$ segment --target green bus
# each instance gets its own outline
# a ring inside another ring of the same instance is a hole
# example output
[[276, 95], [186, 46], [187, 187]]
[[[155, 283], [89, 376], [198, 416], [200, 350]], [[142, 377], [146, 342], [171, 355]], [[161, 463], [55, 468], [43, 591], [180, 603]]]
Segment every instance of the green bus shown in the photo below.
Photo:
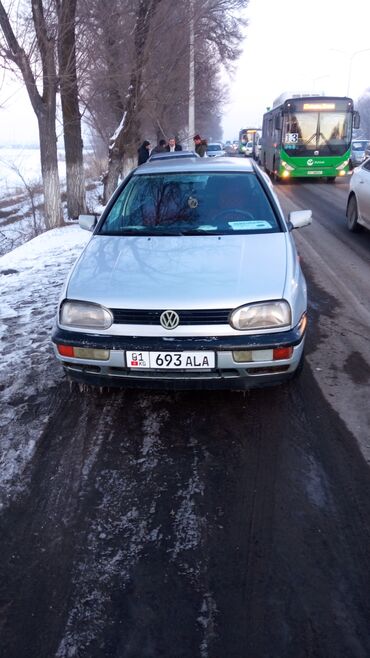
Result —
[[350, 153], [353, 128], [359, 128], [360, 120], [358, 112], [354, 111], [353, 100], [346, 97], [333, 97], [314, 95], [295, 95], [288, 97], [282, 95], [274, 103], [273, 108], [264, 114], [261, 140], [260, 163], [275, 180], [295, 178], [322, 178], [334, 183], [336, 176], [346, 176], [349, 172]]
[[[246, 128], [240, 130], [239, 135], [239, 148], [238, 150], [240, 154], [249, 155], [253, 155], [254, 149], [259, 136], [259, 130], [261, 129], [255, 128]], [[250, 152], [248, 152], [247, 148], [250, 148]]]

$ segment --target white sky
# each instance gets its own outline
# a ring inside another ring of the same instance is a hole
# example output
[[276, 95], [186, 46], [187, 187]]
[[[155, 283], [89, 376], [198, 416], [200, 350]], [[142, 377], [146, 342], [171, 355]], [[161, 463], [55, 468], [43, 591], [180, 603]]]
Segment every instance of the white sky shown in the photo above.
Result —
[[[230, 102], [223, 119], [224, 140], [237, 138], [240, 128], [259, 127], [267, 106], [272, 106], [273, 100], [283, 92], [302, 93], [324, 92], [335, 95], [346, 95], [349, 85], [349, 96], [356, 99], [370, 86], [370, 0], [251, 0], [246, 13], [249, 21], [243, 53], [239, 61], [236, 73], [230, 84]], [[366, 48], [367, 52], [356, 53]]]
[[[224, 139], [235, 139], [242, 127], [259, 127], [266, 106], [271, 106], [274, 99], [284, 91], [299, 92], [324, 92], [329, 94], [346, 95], [349, 85], [349, 95], [355, 99], [370, 85], [370, 0], [251, 0], [246, 12], [249, 20], [243, 52], [234, 77], [230, 82], [230, 102], [225, 111], [223, 122]], [[37, 122], [26, 94], [18, 85], [10, 91], [8, 85], [0, 84], [0, 145], [38, 142]]]

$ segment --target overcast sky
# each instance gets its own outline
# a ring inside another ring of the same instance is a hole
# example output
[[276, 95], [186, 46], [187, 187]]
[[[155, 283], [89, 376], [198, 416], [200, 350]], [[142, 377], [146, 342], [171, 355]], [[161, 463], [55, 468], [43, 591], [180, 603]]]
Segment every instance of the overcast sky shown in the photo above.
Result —
[[[260, 127], [263, 113], [283, 91], [298, 93], [324, 92], [336, 95], [345, 95], [349, 87], [349, 95], [355, 99], [370, 87], [370, 0], [250, 0], [247, 14], [249, 21], [242, 53], [234, 78], [230, 81], [230, 102], [225, 111], [223, 121], [224, 139], [236, 139], [241, 128]], [[0, 146], [23, 142], [38, 142], [37, 123], [26, 93], [18, 86], [11, 89], [0, 81]]]
[[302, 93], [324, 92], [335, 95], [346, 95], [349, 86], [349, 96], [356, 99], [370, 86], [370, 0], [250, 0], [247, 13], [249, 21], [242, 55], [234, 78], [230, 85], [230, 103], [223, 117], [224, 140], [237, 138], [240, 128], [259, 127], [267, 106], [272, 106], [273, 100], [283, 92]]

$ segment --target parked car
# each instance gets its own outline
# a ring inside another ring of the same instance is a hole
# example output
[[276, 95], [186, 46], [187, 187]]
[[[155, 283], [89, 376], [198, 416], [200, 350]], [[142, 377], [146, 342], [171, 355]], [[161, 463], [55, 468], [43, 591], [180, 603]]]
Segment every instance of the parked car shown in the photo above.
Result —
[[363, 227], [370, 229], [370, 157], [362, 164], [354, 169], [350, 182], [346, 213], [347, 219], [347, 226], [350, 231], [355, 232], [359, 231]]
[[362, 163], [367, 157], [366, 153], [368, 148], [370, 144], [370, 140], [366, 139], [354, 139], [351, 144], [351, 151], [350, 160], [349, 164], [351, 169], [352, 169]]
[[286, 221], [269, 179], [252, 160], [232, 158], [194, 158], [149, 161], [132, 171], [117, 189], [98, 220], [93, 216], [80, 216], [80, 226], [94, 232], [65, 282], [58, 307], [52, 339], [56, 356], [71, 379], [99, 386], [136, 386], [150, 388], [232, 388], [237, 390], [279, 383], [296, 375], [302, 367], [307, 318], [307, 299], [306, 286], [291, 231], [311, 223], [311, 210], [292, 211]]
[[207, 149], [206, 153], [208, 157], [218, 157], [225, 156], [226, 152], [221, 143], [210, 143], [207, 145]]

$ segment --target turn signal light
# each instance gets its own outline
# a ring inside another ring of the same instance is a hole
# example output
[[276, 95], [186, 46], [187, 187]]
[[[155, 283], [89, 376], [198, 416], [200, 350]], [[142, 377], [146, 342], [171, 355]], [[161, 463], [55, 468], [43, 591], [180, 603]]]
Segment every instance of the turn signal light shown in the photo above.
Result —
[[293, 347], [284, 347], [280, 348], [275, 348], [273, 351], [273, 360], [280, 360], [287, 359], [291, 358], [291, 357], [293, 353]]

